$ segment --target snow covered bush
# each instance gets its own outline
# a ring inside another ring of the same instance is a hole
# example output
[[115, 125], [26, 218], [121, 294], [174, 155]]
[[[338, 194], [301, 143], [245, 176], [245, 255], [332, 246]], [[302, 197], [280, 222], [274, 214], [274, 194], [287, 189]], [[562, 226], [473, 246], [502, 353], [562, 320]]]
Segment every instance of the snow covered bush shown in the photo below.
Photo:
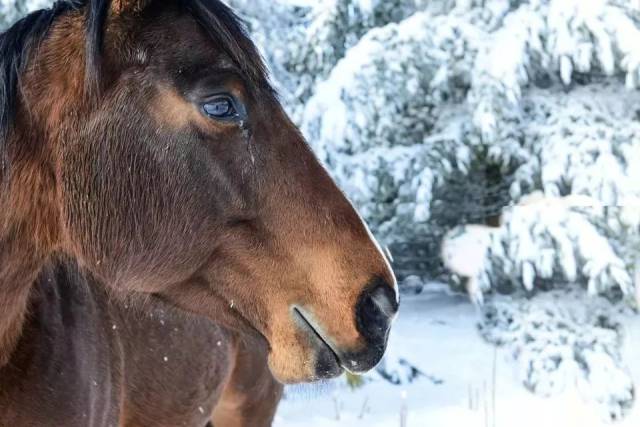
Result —
[[[532, 292], [534, 287], [562, 279], [572, 282], [585, 283], [588, 291], [591, 295], [618, 290], [631, 299], [636, 299], [633, 277], [633, 269], [637, 256], [637, 248], [625, 250], [624, 245], [630, 240], [638, 241], [638, 234], [617, 234], [606, 224], [609, 216], [618, 217], [622, 208], [587, 207], [580, 209], [547, 204], [515, 208], [507, 215], [506, 224], [492, 235], [493, 240], [487, 254], [489, 261], [483, 277], [490, 282], [501, 282], [502, 288], [514, 289], [522, 286]], [[492, 284], [485, 282], [485, 290]]]
[[446, 268], [456, 275], [456, 279], [463, 281], [467, 293], [475, 304], [482, 305], [484, 300], [483, 293], [483, 284], [482, 279], [486, 266], [488, 251], [498, 229], [482, 225], [464, 225], [452, 229], [443, 237], [441, 257]]
[[[476, 35], [466, 23], [443, 17], [435, 18], [421, 11], [399, 24], [393, 24], [372, 30], [355, 46], [346, 55], [333, 70], [327, 80], [319, 84], [316, 95], [308, 102], [303, 123], [303, 128], [315, 146], [326, 156], [341, 154], [352, 155], [373, 148], [386, 148], [400, 146], [423, 146], [439, 118], [440, 110], [434, 111], [449, 98], [460, 95], [456, 90], [454, 83], [463, 86], [469, 81], [471, 64], [465, 62], [470, 45]], [[438, 32], [430, 31], [431, 25], [438, 27]]]
[[519, 102], [523, 90], [528, 84], [545, 85], [558, 78], [563, 85], [570, 86], [578, 79], [601, 74], [611, 76], [623, 74], [628, 88], [637, 88], [640, 75], [640, 49], [635, 41], [640, 37], [640, 30], [637, 24], [637, 3], [632, 0], [624, 1], [589, 0], [532, 0], [528, 1], [511, 2], [511, 9], [506, 12], [498, 29], [491, 32], [488, 41], [478, 55], [470, 101], [474, 109], [474, 121], [486, 139], [496, 139], [504, 126], [509, 124], [519, 111]]
[[509, 348], [518, 363], [520, 377], [526, 387], [536, 394], [547, 397], [559, 395], [571, 388], [576, 388], [584, 398], [593, 403], [606, 421], [621, 420], [634, 403], [634, 385], [621, 357], [620, 348], [623, 337], [622, 329], [616, 318], [619, 314], [608, 300], [587, 297], [580, 289], [565, 289], [544, 294], [531, 301], [515, 300], [509, 297], [494, 298], [484, 309], [479, 329], [484, 338], [491, 343]]

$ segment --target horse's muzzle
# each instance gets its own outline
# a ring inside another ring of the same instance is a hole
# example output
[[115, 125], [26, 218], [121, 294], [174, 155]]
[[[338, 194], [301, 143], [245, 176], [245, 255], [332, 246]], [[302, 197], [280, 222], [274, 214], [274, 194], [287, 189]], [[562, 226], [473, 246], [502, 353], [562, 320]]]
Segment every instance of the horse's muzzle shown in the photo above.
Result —
[[366, 288], [358, 299], [355, 310], [355, 317], [357, 329], [365, 343], [356, 350], [342, 349], [337, 347], [330, 338], [323, 333], [323, 328], [315, 320], [313, 316], [302, 307], [294, 307], [293, 312], [303, 330], [305, 330], [316, 349], [315, 371], [318, 378], [329, 378], [337, 376], [344, 370], [355, 373], [361, 373], [369, 371], [379, 363], [385, 351], [391, 324], [397, 313], [398, 309], [397, 294], [393, 287], [381, 279], [376, 278]]

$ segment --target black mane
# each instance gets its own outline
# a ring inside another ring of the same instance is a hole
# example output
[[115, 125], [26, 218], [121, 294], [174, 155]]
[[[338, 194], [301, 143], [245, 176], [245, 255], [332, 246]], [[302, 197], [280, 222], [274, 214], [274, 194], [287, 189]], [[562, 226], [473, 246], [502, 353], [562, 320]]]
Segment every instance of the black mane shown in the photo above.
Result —
[[34, 12], [19, 20], [0, 36], [0, 179], [7, 168], [7, 139], [9, 131], [14, 119], [17, 99], [19, 78], [24, 68], [27, 56], [34, 45], [37, 45], [47, 32], [51, 25], [58, 16], [70, 10], [79, 8], [84, 6], [86, 2], [82, 0], [56, 2], [51, 8]]
[[[33, 12], [18, 21], [0, 36], [0, 183], [8, 166], [7, 149], [7, 140], [15, 115], [19, 91], [18, 84], [29, 54], [46, 36], [49, 29], [58, 17], [70, 11], [84, 9], [87, 17], [86, 32], [86, 58], [85, 85], [89, 93], [98, 93], [101, 81], [101, 62], [105, 23], [111, 4], [111, 0], [57, 0], [51, 8]], [[227, 6], [219, 0], [179, 0], [180, 4], [193, 15], [196, 20], [208, 34], [230, 57], [253, 84], [269, 88], [266, 68], [259, 53], [248, 35], [243, 21]]]

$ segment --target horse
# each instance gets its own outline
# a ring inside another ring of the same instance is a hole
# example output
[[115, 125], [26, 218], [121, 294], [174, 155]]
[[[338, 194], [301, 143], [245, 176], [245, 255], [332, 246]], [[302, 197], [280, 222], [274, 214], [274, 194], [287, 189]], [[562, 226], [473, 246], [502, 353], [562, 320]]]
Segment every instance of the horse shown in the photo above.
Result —
[[372, 369], [381, 360], [399, 303], [397, 283], [389, 263], [361, 217], [329, 176], [280, 104], [262, 60], [238, 16], [219, 0], [62, 0], [19, 21], [0, 37], [0, 424], [24, 426], [203, 426], [212, 421], [222, 425], [269, 425], [283, 384], [315, 381]]
[[[30, 303], [30, 313], [11, 363], [0, 370], [0, 426], [29, 426], [104, 425], [109, 418], [119, 422], [105, 425], [138, 426], [203, 426], [210, 420], [213, 426], [255, 427], [270, 426], [284, 387], [271, 376], [266, 363], [266, 349], [262, 343], [216, 325], [206, 318], [188, 315], [161, 301], [143, 301], [133, 295], [122, 298], [111, 296], [84, 276], [77, 265], [69, 261], [46, 267], [35, 284]], [[121, 399], [114, 391], [119, 389], [124, 398], [123, 404], [113, 405], [110, 399]], [[103, 370], [116, 371], [116, 376], [104, 375]], [[88, 395], [87, 402], [80, 398]]]

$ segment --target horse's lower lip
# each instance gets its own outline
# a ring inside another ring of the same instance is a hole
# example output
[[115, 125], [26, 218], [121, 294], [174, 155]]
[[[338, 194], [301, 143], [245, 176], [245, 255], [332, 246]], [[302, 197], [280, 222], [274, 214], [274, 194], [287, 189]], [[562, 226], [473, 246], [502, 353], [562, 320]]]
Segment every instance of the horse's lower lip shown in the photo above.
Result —
[[[331, 361], [323, 360], [325, 364], [330, 363], [336, 366], [330, 367], [325, 367], [320, 371], [326, 371], [326, 375], [328, 377], [339, 375], [345, 369], [338, 354], [327, 340], [318, 329], [313, 324], [299, 307], [293, 307], [293, 312], [300, 321], [308, 333], [312, 334], [316, 339], [315, 341], [320, 343], [323, 347], [323, 349], [331, 355]], [[319, 372], [319, 374], [323, 374], [324, 372]]]

